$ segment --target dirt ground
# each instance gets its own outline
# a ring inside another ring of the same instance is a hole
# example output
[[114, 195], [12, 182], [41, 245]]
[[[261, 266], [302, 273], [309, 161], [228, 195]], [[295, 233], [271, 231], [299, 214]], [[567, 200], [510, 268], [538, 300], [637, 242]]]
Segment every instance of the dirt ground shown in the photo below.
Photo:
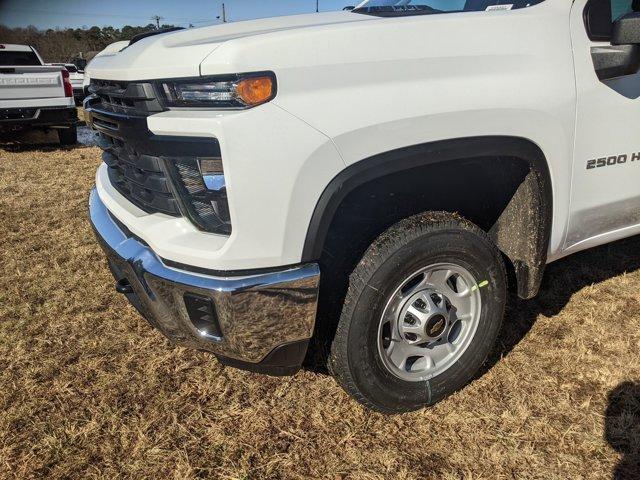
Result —
[[172, 347], [113, 291], [113, 283], [87, 221], [87, 198], [101, 154], [96, 147], [0, 146], [0, 478], [194, 478], [247, 479], [304, 478], [357, 479], [640, 478], [640, 254], [640, 238], [630, 239], [572, 256], [549, 266], [539, 298], [531, 301], [512, 301], [499, 346], [482, 376], [460, 392], [430, 409], [400, 416], [385, 416], [367, 411], [349, 398], [328, 375], [306, 371], [281, 379], [245, 373], [221, 366], [213, 356]]

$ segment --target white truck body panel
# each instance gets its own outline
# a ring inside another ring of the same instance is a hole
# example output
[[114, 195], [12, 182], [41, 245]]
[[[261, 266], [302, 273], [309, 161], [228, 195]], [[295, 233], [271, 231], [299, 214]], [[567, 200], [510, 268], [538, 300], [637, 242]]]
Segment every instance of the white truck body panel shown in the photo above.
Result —
[[[215, 137], [220, 141], [229, 194], [233, 233], [228, 237], [199, 232], [187, 220], [143, 213], [106, 185], [103, 167], [97, 175], [98, 194], [113, 214], [163, 258], [189, 265], [216, 270], [237, 270], [288, 265], [300, 262], [305, 236], [318, 199], [327, 184], [346, 167], [385, 151], [439, 140], [491, 135], [506, 135], [528, 139], [542, 150], [548, 163], [553, 191], [553, 220], [547, 260], [640, 231], [631, 216], [623, 216], [613, 225], [584, 229], [584, 219], [604, 216], [605, 207], [637, 197], [640, 171], [626, 177], [622, 170], [607, 172], [607, 178], [583, 175], [587, 157], [607, 154], [610, 149], [632, 151], [639, 111], [629, 98], [615, 98], [614, 89], [597, 85], [581, 15], [586, 1], [547, 0], [530, 8], [393, 18], [381, 18], [344, 12], [270, 19], [194, 29], [146, 38], [118, 53], [97, 57], [90, 65], [91, 78], [127, 81], [273, 70], [278, 80], [278, 96], [270, 103], [242, 112], [199, 111], [180, 109], [149, 116], [148, 127], [156, 135]], [[621, 131], [603, 142], [603, 122], [588, 122], [592, 115], [615, 114]], [[597, 183], [604, 182], [620, 189], [597, 189]]]
[[[333, 139], [347, 165], [389, 150], [438, 140], [486, 135], [510, 135], [530, 139], [542, 149], [548, 159], [554, 186], [554, 220], [549, 252], [552, 257], [562, 249], [569, 204], [569, 193], [566, 186], [570, 180], [575, 114], [575, 92], [570, 38], [567, 34], [566, 20], [570, 7], [568, 2], [550, 0], [533, 7], [511, 11], [471, 12], [403, 18], [387, 18], [372, 27], [371, 22], [298, 32], [287, 32], [255, 42], [245, 39], [223, 45], [203, 63], [203, 72], [246, 71], [252, 63], [257, 71], [274, 64], [280, 90], [275, 103]], [[322, 36], [331, 38], [335, 45], [351, 44], [348, 49], [322, 50], [313, 55], [307, 53], [322, 44]], [[419, 45], [419, 48], [399, 49], [397, 45]], [[350, 38], [359, 38], [358, 42], [350, 43]]]
[[[200, 63], [221, 44], [248, 37], [258, 42], [262, 36], [274, 33], [298, 30], [306, 31], [310, 27], [319, 27], [337, 24], [349, 24], [360, 21], [372, 20], [368, 17], [337, 12], [318, 15], [302, 15], [229, 23], [222, 25], [177, 31], [143, 39], [130, 47], [125, 48], [114, 55], [112, 51], [120, 48], [120, 44], [111, 48], [107, 54], [97, 56], [91, 63], [90, 77], [106, 80], [140, 80], [161, 78], [197, 76], [201, 74]], [[202, 75], [209, 74], [203, 70]]]
[[81, 89], [83, 88], [84, 82], [84, 75], [77, 73], [71, 73], [70, 76], [70, 81], [72, 86], [74, 90]]
[[[584, 28], [581, 8], [576, 4], [571, 13], [571, 30], [575, 61], [575, 73], [577, 92], [576, 134], [570, 216], [565, 247], [566, 254], [640, 233], [640, 148], [637, 127], [640, 122], [640, 73], [603, 80], [598, 79], [594, 69], [590, 51], [592, 47], [604, 47], [611, 44], [589, 40]], [[608, 160], [625, 155], [624, 163], [595, 169], [587, 168], [587, 161]]]
[[[230, 197], [230, 209], [234, 229], [230, 237], [202, 233], [186, 219], [177, 219], [160, 214], [148, 215], [127, 201], [112, 188], [107, 188], [106, 169], [102, 165], [97, 175], [98, 194], [109, 210], [135, 234], [144, 239], [162, 257], [181, 263], [208, 268], [215, 264], [217, 270], [239, 270], [299, 262], [309, 219], [315, 207], [315, 201], [304, 200], [312, 194], [318, 199], [327, 183], [345, 166], [330, 139], [273, 104], [267, 104], [251, 111], [225, 113], [213, 116], [208, 112], [190, 113], [186, 115], [178, 111], [164, 113], [149, 117], [149, 128], [156, 135], [209, 136], [219, 138], [223, 156], [236, 159], [225, 166], [225, 175]], [[247, 128], [251, 131], [261, 131], [265, 134], [247, 143], [244, 132]], [[296, 142], [290, 143], [289, 138], [296, 138]], [[269, 198], [268, 203], [259, 199]]]

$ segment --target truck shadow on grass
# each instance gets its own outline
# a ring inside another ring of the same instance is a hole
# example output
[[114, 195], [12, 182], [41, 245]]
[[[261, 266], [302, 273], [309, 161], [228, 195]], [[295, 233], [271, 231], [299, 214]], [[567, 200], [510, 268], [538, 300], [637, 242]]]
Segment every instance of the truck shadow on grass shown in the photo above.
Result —
[[[508, 300], [504, 323], [494, 350], [477, 376], [481, 376], [512, 351], [531, 329], [539, 315], [551, 317], [562, 311], [574, 293], [590, 285], [599, 283], [611, 278], [640, 269], [640, 235], [574, 254], [548, 265], [539, 294], [533, 300], [521, 300], [511, 293]], [[318, 328], [305, 362], [305, 368], [318, 373], [328, 373], [326, 365], [331, 343], [326, 339], [332, 338], [346, 288], [344, 284], [342, 298], [334, 299], [333, 306], [318, 312]], [[562, 334], [563, 329], [559, 325], [558, 334]]]
[[621, 454], [621, 458], [613, 474], [613, 480], [623, 480], [640, 478], [640, 384], [632, 382], [624, 382], [609, 393], [605, 421], [605, 439], [614, 450]]
[[[531, 329], [540, 314], [550, 318], [563, 311], [573, 294], [588, 286], [599, 283], [626, 273], [632, 273], [640, 268], [640, 257], [637, 253], [640, 249], [640, 235], [577, 253], [557, 261], [547, 266], [539, 294], [532, 300], [522, 300], [512, 294], [508, 300], [504, 323], [496, 346], [479, 375], [484, 374], [503, 357], [509, 354]], [[565, 329], [558, 325], [558, 335], [562, 335]]]

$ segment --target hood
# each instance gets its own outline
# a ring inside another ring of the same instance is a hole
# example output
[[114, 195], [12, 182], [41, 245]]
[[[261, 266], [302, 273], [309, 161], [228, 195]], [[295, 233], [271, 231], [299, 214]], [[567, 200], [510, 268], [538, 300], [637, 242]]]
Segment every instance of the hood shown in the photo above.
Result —
[[109, 45], [103, 50], [98, 53], [94, 58], [105, 56], [115, 55], [125, 48], [129, 45], [129, 40], [124, 40], [126, 41], [121, 41], [115, 42]]
[[325, 13], [278, 17], [249, 21], [237, 22], [177, 31], [145, 38], [119, 52], [112, 52], [95, 58], [91, 65], [91, 77], [106, 80], [139, 80], [163, 78], [173, 78], [197, 76], [201, 74], [200, 65], [210, 54], [223, 44], [233, 40], [253, 38], [257, 41], [262, 37], [285, 32], [366, 21], [371, 21], [372, 17], [345, 12]]

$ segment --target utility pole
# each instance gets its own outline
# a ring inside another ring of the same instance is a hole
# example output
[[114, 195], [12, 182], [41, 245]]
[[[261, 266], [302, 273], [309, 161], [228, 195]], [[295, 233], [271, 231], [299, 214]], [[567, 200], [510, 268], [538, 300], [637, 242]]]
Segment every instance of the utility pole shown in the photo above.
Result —
[[316, 13], [319, 13], [319, 0], [316, 0]]
[[223, 15], [215, 17], [218, 19], [221, 19], [223, 23], [225, 23], [227, 22], [226, 13], [226, 9], [224, 1], [222, 4], [222, 14]]
[[161, 28], [160, 27], [160, 20], [164, 20], [164, 17], [162, 17], [158, 15], [155, 15], [150, 18], [156, 22], [157, 29]]

